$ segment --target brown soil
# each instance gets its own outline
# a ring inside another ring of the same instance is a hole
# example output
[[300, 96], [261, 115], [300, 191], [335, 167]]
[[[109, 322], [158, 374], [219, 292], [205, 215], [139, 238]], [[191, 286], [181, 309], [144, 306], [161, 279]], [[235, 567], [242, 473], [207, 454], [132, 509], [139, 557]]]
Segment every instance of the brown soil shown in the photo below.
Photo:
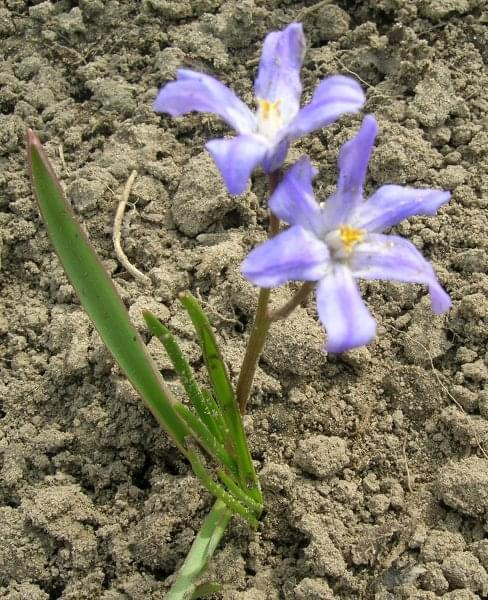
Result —
[[[311, 304], [274, 328], [262, 359], [246, 425], [266, 496], [266, 511], [257, 533], [235, 519], [213, 564], [218, 580], [228, 582], [221, 596], [224, 600], [433, 599], [465, 600], [488, 597], [488, 320], [488, 10], [485, 0], [339, 0], [335, 3], [282, 0], [110, 0], [50, 1], [4, 0], [0, 2], [0, 230], [1, 263], [0, 338], [2, 372], [0, 382], [0, 597], [12, 600], [161, 599], [212, 502], [116, 368], [81, 309], [51, 247], [32, 198], [25, 167], [23, 138], [28, 125], [38, 131], [74, 206], [142, 332], [141, 307], [150, 306], [178, 333], [198, 374], [203, 377], [201, 359], [189, 324], [175, 297], [179, 290], [198, 292], [207, 305], [233, 378], [237, 374], [257, 292], [238, 274], [238, 265], [251, 246], [263, 237], [266, 224], [264, 177], [256, 173], [251, 192], [229, 199], [202, 145], [228, 131], [216, 118], [196, 115], [174, 120], [154, 114], [151, 105], [159, 85], [172, 78], [179, 64], [217, 74], [248, 102], [264, 33], [301, 19], [310, 43], [303, 72], [306, 98], [326, 74], [354, 72], [367, 89], [368, 107], [380, 120], [381, 132], [370, 170], [369, 190], [386, 181], [452, 189], [453, 199], [435, 218], [414, 218], [397, 228], [431, 259], [455, 304], [447, 317], [433, 318], [424, 288], [371, 282], [362, 289], [380, 325], [375, 343], [340, 357], [327, 357], [322, 350], [324, 337]], [[334, 184], [337, 149], [357, 128], [360, 117], [348, 117], [294, 146], [290, 161], [306, 151], [320, 168], [316, 191], [324, 199]], [[130, 260], [152, 279], [149, 287], [134, 280], [116, 263], [110, 232], [118, 197], [132, 169], [138, 173], [123, 231], [123, 243]], [[175, 378], [162, 351], [145, 335], [170, 383]]]

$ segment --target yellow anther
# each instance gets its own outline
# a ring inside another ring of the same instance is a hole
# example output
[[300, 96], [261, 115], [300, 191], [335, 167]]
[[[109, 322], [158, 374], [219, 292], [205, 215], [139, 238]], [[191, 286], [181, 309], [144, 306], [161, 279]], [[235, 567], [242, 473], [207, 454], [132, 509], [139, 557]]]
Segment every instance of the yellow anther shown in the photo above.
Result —
[[280, 111], [279, 107], [281, 100], [279, 99], [273, 102], [263, 99], [258, 99], [258, 105], [261, 112], [261, 117], [266, 120], [270, 118], [271, 115], [280, 117]]
[[364, 230], [352, 227], [348, 225], [341, 225], [339, 231], [341, 241], [345, 248], [347, 252], [351, 252], [352, 248], [356, 243], [361, 242], [364, 236]]

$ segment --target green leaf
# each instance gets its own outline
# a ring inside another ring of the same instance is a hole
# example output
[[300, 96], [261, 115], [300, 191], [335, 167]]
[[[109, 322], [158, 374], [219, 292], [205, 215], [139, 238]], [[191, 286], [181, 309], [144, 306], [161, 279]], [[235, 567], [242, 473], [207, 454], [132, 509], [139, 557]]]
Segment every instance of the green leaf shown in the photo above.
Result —
[[196, 299], [190, 293], [180, 294], [180, 300], [188, 313], [197, 333], [214, 394], [230, 433], [230, 442], [234, 447], [239, 469], [241, 488], [245, 489], [255, 502], [262, 506], [263, 500], [259, 485], [250, 454], [241, 418], [230, 381], [214, 335], [208, 319]]
[[175, 412], [173, 405], [175, 401], [150, 357], [142, 340], [129, 318], [127, 311], [110, 278], [104, 269], [90, 242], [80, 226], [64, 194], [39, 140], [33, 131], [29, 130], [27, 138], [27, 146], [32, 184], [42, 217], [55, 250], [85, 310], [108, 348], [121, 368], [153, 414], [181, 450], [185, 453], [185, 440], [189, 433], [188, 429]]
[[207, 318], [197, 301], [191, 294], [180, 294], [180, 300], [187, 311], [192, 321], [199, 339], [205, 362], [215, 395], [225, 419], [227, 422], [226, 413], [232, 413], [235, 405], [234, 395], [232, 387], [212, 330]]
[[211, 414], [216, 426], [218, 432], [221, 437], [220, 441], [223, 445], [225, 442], [225, 440], [229, 438], [229, 432], [221, 411], [219, 405], [217, 404], [210, 391], [206, 389], [201, 389], [202, 396], [207, 406], [207, 411]]
[[233, 513], [241, 515], [253, 528], [257, 528], [258, 524], [257, 518], [252, 512], [230, 493], [225, 490], [221, 485], [212, 479], [195, 451], [189, 448], [187, 448], [187, 456], [189, 461], [195, 474], [209, 492], [226, 504], [226, 505]]
[[148, 327], [154, 336], [162, 343], [187, 394], [200, 419], [215, 438], [222, 443], [223, 437], [216, 423], [208, 402], [203, 396], [201, 391], [193, 375], [193, 371], [182, 352], [176, 339], [168, 328], [152, 313], [148, 309], [142, 312]]
[[218, 476], [234, 497], [245, 505], [259, 517], [262, 510], [262, 506], [256, 502], [244, 491], [223, 471], [219, 469]]
[[216, 583], [206, 582], [208, 583], [203, 583], [197, 586], [197, 587], [193, 593], [190, 600], [199, 600], [203, 598], [207, 598], [213, 594], [219, 592], [222, 588], [222, 586]]
[[181, 404], [176, 404], [175, 409], [179, 416], [186, 422], [194, 437], [206, 451], [218, 461], [222, 467], [227, 468], [234, 476], [238, 476], [238, 469], [235, 461], [226, 450], [209, 431], [203, 423], [185, 406]]
[[207, 489], [217, 488], [217, 497], [224, 497], [228, 504], [235, 503], [234, 509], [229, 509], [223, 501], [218, 499], [199, 532], [173, 586], [167, 596], [167, 600], [188, 600], [203, 595], [209, 587], [197, 587], [197, 580], [205, 570], [234, 512], [247, 516], [248, 510], [212, 480], [194, 452], [186, 447], [192, 433], [173, 408], [176, 402], [160, 375], [136, 329], [132, 325], [124, 305], [64, 196], [63, 191], [36, 135], [30, 129], [27, 138], [27, 149], [32, 184], [44, 222], [56, 252], [84, 308], [119, 365], [150, 410], [182, 451], [196, 467], [195, 472]]
[[200, 576], [207, 570], [208, 563], [219, 543], [232, 516], [232, 512], [227, 507], [221, 500], [217, 500], [194, 540], [190, 550], [179, 571], [175, 582], [166, 596], [166, 600], [191, 600], [193, 594], [198, 590], [197, 581]]

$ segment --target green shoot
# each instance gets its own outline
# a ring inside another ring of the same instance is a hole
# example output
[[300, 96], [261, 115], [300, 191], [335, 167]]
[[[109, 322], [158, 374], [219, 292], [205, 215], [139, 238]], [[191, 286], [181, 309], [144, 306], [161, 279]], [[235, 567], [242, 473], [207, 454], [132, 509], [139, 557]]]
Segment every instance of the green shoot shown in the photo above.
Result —
[[230, 440], [234, 447], [237, 463], [238, 461], [241, 487], [258, 504], [262, 506], [263, 499], [250, 454], [240, 414], [236, 402], [233, 390], [210, 324], [205, 314], [195, 298], [190, 293], [180, 295], [180, 300], [188, 313], [197, 333], [214, 394], [230, 433]]

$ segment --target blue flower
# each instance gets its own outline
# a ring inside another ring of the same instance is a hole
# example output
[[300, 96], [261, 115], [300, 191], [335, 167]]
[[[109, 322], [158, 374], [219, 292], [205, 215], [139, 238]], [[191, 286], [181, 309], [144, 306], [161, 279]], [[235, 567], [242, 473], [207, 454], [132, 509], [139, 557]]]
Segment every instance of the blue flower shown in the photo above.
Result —
[[287, 173], [270, 199], [269, 205], [274, 214], [291, 226], [252, 251], [242, 264], [241, 271], [251, 282], [262, 287], [269, 288], [294, 280], [317, 282], [316, 290], [318, 315], [327, 332], [326, 349], [332, 352], [341, 352], [370, 342], [376, 334], [376, 323], [362, 299], [355, 279], [390, 280], [424, 284], [428, 286], [433, 311], [437, 314], [447, 311], [451, 304], [450, 298], [440, 285], [431, 266], [422, 256], [413, 244], [399, 236], [382, 234], [384, 230], [413, 215], [431, 215], [451, 197], [449, 192], [392, 185], [383, 185], [365, 201], [363, 194], [363, 185], [378, 126], [373, 115], [367, 115], [357, 135], [341, 148], [338, 161], [339, 175], [336, 191], [323, 206], [316, 202], [312, 188], [312, 179], [316, 173], [307, 158], [302, 158]]
[[154, 104], [155, 111], [168, 113], [174, 117], [193, 111], [216, 113], [238, 133], [237, 137], [209, 141], [206, 146], [216, 163], [231, 194], [242, 194], [254, 168], [261, 165], [268, 174], [277, 170], [284, 161], [291, 141], [305, 134], [328, 125], [345, 113], [358, 111], [365, 103], [365, 96], [359, 85], [354, 79], [344, 76], [332, 76], [322, 81], [317, 88], [309, 104], [300, 109], [300, 99], [302, 88], [299, 75], [304, 56], [305, 42], [302, 25], [298, 23], [293, 23], [283, 30], [269, 33], [265, 38], [257, 78], [254, 86], [258, 110], [254, 113], [228, 88], [217, 80], [205, 74], [185, 69], [178, 70], [176, 81], [168, 83], [159, 92]]

